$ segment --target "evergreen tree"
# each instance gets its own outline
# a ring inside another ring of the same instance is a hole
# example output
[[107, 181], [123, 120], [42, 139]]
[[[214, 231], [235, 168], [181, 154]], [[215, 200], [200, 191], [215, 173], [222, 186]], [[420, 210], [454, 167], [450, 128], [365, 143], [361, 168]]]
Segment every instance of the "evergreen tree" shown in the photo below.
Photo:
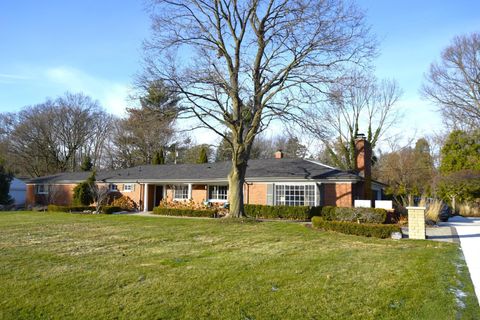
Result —
[[73, 190], [73, 201], [75, 205], [79, 205], [88, 206], [94, 202], [94, 194], [93, 189], [95, 186], [96, 174], [95, 169], [91, 174], [87, 179], [87, 180], [82, 182], [76, 186]]
[[[218, 146], [216, 152], [215, 160], [216, 162], [225, 161], [230, 161], [232, 158], [232, 148], [231, 146], [225, 138], [224, 137]], [[231, 133], [224, 132], [226, 133], [223, 133], [229, 137], [231, 137]]]
[[9, 194], [10, 186], [12, 179], [13, 181], [13, 176], [5, 167], [4, 162], [1, 158], [0, 161], [0, 204], [2, 205], [6, 205], [11, 204], [13, 200], [12, 199]]
[[434, 166], [433, 159], [430, 152], [430, 148], [429, 144], [427, 140], [423, 138], [417, 140], [413, 152], [415, 163], [413, 174], [415, 176], [414, 183], [412, 187], [414, 191], [413, 193], [419, 195], [429, 195], [431, 190], [431, 186], [433, 181], [434, 170]]
[[469, 133], [464, 131], [458, 130], [451, 132], [441, 150], [441, 161], [440, 170], [443, 174], [447, 174], [464, 170], [473, 170], [480, 171], [480, 130], [478, 129]]
[[154, 156], [152, 162], [153, 165], [160, 165], [165, 164], [165, 160], [163, 147], [162, 149], [161, 147], [160, 151], [157, 151]]
[[449, 136], [441, 150], [441, 160], [440, 169], [441, 175], [440, 180], [437, 185], [437, 190], [438, 194], [450, 203], [455, 211], [457, 201], [472, 201], [480, 196], [480, 130], [478, 129], [470, 132], [458, 130], [453, 131]]
[[202, 163], [208, 163], [207, 149], [206, 147], [202, 147], [200, 150], [199, 159], [198, 157], [197, 163], [201, 164]]
[[93, 167], [93, 165], [91, 157], [88, 155], [86, 155], [83, 160], [83, 161], [81, 165], [81, 170], [84, 171], [91, 171]]

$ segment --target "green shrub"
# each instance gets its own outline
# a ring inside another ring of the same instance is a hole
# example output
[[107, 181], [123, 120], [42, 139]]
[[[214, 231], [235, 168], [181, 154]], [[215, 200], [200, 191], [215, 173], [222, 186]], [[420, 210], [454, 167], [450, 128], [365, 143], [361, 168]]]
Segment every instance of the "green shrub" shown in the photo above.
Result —
[[336, 207], [330, 206], [324, 206], [321, 211], [320, 217], [321, 216], [327, 220], [335, 220], [335, 211]]
[[155, 207], [153, 210], [153, 214], [172, 216], [176, 216], [197, 217], [216, 217], [217, 213], [217, 210], [213, 209], [200, 210], [190, 209], [171, 208], [163, 207]]
[[386, 210], [382, 209], [372, 208], [361, 208], [339, 207], [333, 207], [327, 206], [323, 207], [321, 216], [326, 220], [335, 221], [357, 222], [364, 223], [384, 223], [386, 220], [387, 214]]
[[400, 226], [394, 225], [357, 223], [353, 222], [331, 221], [326, 220], [321, 217], [312, 217], [312, 223], [314, 228], [325, 230], [329, 230], [342, 233], [370, 237], [385, 238], [389, 238], [393, 232], [401, 232]]
[[244, 204], [246, 216], [267, 219], [277, 219], [300, 220], [306, 220], [310, 219], [313, 215], [319, 215], [321, 211], [321, 207], [295, 206], [274, 206], [260, 205]]
[[66, 206], [54, 205], [50, 204], [52, 205], [48, 205], [47, 210], [53, 212], [84, 212], [82, 211], [88, 210], [95, 211], [95, 207], [87, 206]]
[[112, 214], [112, 213], [124, 211], [121, 207], [117, 206], [104, 206], [101, 208], [101, 212], [104, 214]]

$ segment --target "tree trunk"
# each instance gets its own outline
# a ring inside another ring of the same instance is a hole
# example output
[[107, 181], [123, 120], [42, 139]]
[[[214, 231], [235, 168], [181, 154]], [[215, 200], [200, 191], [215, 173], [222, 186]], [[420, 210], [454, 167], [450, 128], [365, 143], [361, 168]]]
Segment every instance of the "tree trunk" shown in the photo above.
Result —
[[452, 196], [451, 199], [452, 197], [452, 206], [453, 212], [454, 214], [458, 213], [456, 211], [456, 196]]
[[229, 216], [235, 218], [240, 218], [246, 216], [244, 209], [244, 195], [243, 190], [247, 165], [246, 161], [241, 161], [240, 163], [234, 159], [232, 161], [232, 168], [230, 172], [228, 177], [229, 183]]

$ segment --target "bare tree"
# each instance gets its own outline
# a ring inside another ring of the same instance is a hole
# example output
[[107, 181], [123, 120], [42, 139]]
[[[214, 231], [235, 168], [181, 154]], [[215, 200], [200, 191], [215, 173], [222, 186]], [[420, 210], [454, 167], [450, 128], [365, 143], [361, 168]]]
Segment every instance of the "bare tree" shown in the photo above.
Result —
[[479, 128], [480, 124], [480, 33], [472, 33], [472, 34], [455, 37], [449, 46], [443, 50], [440, 63], [436, 62], [431, 65], [426, 77], [422, 92], [425, 97], [435, 103], [440, 109], [444, 120], [447, 125], [463, 129]]
[[[161, 80], [174, 89], [182, 100], [183, 117], [197, 119], [199, 124], [211, 130], [227, 140], [232, 150], [232, 168], [229, 175], [230, 215], [236, 217], [244, 216], [243, 197], [243, 187], [248, 160], [256, 135], [264, 130], [272, 120], [278, 119], [302, 121], [306, 110], [319, 99], [327, 84], [339, 78], [348, 65], [365, 62], [375, 51], [376, 44], [369, 36], [369, 31], [364, 22], [364, 14], [354, 5], [341, 0], [324, 1], [296, 0], [242, 1], [152, 0], [153, 37], [146, 45], [146, 68], [143, 81]], [[224, 129], [231, 134], [226, 136]]]
[[95, 213], [98, 213], [97, 214], [102, 212], [102, 208], [107, 204], [109, 198], [110, 190], [108, 186], [108, 185], [96, 183], [92, 183], [91, 185], [90, 183], [90, 191], [93, 197], [95, 208]]
[[60, 204], [66, 204], [67, 197], [67, 193], [63, 187], [64, 186], [60, 185], [50, 184], [52, 185], [48, 185], [47, 193], [45, 196], [46, 204], [55, 204], [59, 205]]
[[23, 175], [38, 176], [59, 172], [77, 170], [85, 153], [90, 153], [96, 164], [101, 154], [105, 139], [111, 125], [111, 116], [105, 113], [96, 101], [82, 94], [68, 94], [55, 100], [48, 100], [41, 104], [25, 108], [17, 114], [12, 115], [12, 128], [9, 133], [9, 152], [16, 167]]
[[325, 108], [310, 117], [315, 122], [313, 126], [315, 134], [324, 142], [325, 150], [333, 165], [348, 170], [355, 170], [355, 139], [358, 133], [364, 133], [374, 149], [385, 131], [397, 120], [398, 116], [395, 106], [401, 95], [401, 91], [396, 82], [392, 80], [377, 81], [372, 75], [367, 75], [353, 72], [353, 76], [340, 83], [333, 84], [330, 89], [328, 101]]

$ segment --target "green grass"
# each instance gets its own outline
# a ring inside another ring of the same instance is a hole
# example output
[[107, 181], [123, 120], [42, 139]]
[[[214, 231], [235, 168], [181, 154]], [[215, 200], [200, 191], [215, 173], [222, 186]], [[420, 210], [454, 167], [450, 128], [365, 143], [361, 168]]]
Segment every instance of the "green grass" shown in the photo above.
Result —
[[[187, 219], [113, 215], [87, 215], [60, 213], [22, 213], [0, 213], [0, 319], [320, 319], [324, 318], [385, 319], [475, 319], [480, 313], [466, 267], [457, 245], [437, 242], [381, 240], [316, 231], [300, 224], [276, 222], [252, 223], [227, 223], [216, 220]], [[459, 288], [467, 295], [460, 304], [453, 292]]]

